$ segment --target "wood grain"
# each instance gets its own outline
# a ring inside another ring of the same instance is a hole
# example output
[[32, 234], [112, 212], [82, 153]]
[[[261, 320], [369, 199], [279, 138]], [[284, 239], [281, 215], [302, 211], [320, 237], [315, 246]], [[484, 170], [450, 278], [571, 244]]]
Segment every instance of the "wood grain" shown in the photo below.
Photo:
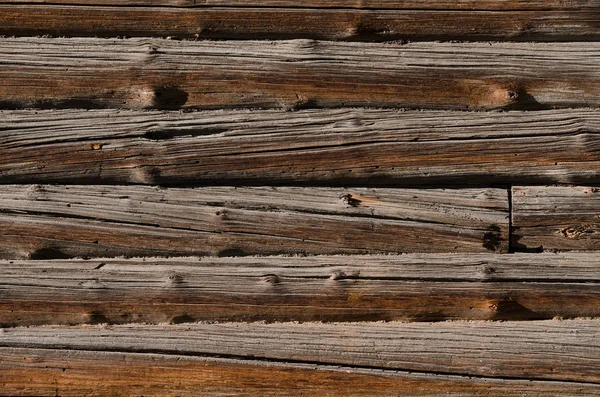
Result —
[[174, 354], [246, 358], [314, 364], [330, 364], [484, 377], [572, 381], [598, 384], [600, 380], [600, 320], [569, 320], [561, 321], [545, 320], [541, 321], [513, 322], [362, 323], [273, 323], [233, 323], [170, 325], [128, 325], [69, 327], [52, 326], [4, 329], [0, 343], [1, 347], [15, 347]]
[[153, 396], [175, 395], [182, 396], [220, 396], [224, 395], [249, 396], [430, 396], [448, 395], [455, 396], [486, 396], [509, 397], [558, 395], [567, 397], [574, 396], [597, 396], [600, 391], [600, 386], [588, 383], [480, 378], [367, 369], [324, 365], [280, 363], [258, 360], [239, 360], [175, 355], [13, 348], [0, 348], [0, 385], [2, 393], [18, 396]]
[[529, 187], [514, 187], [512, 194], [513, 198], [513, 234], [512, 238], [514, 247], [521, 250], [550, 250], [600, 250], [600, 189], [593, 187]]
[[563, 317], [600, 317], [600, 271], [597, 266], [597, 257], [592, 254], [518, 254], [510, 255], [476, 254], [408, 254], [399, 256], [346, 256], [159, 259], [161, 258], [33, 261], [0, 261], [0, 327], [53, 324], [118, 323], [178, 323], [198, 321], [341, 321], [388, 320], [423, 321], [457, 319], [515, 320]]
[[35, 107], [40, 108], [157, 108], [161, 109], [270, 107], [288, 109], [353, 106], [452, 109], [533, 109], [598, 106], [600, 102], [600, 43], [442, 43], [434, 42], [399, 44], [334, 43], [310, 40], [270, 41], [180, 41], [153, 39], [110, 40], [89, 38], [81, 39], [6, 38], [0, 41], [0, 55], [5, 61], [0, 64], [0, 107], [9, 108]]
[[221, 7], [276, 7], [299, 8], [338, 8], [361, 9], [416, 9], [439, 10], [530, 10], [542, 11], [555, 10], [579, 10], [600, 7], [598, 0], [510, 0], [428, 0], [424, 1], [410, 0], [397, 1], [393, 0], [302, 0], [301, 2], [293, 0], [0, 0], [0, 4], [28, 4], [99, 5], [128, 6], [152, 6], [194, 8]]
[[219, 4], [200, 8], [150, 7], [70, 5], [0, 5], [0, 34], [11, 35], [100, 36], [104, 37], [127, 36], [174, 36], [182, 38], [229, 39], [281, 39], [302, 38], [336, 40], [447, 40], [451, 39], [500, 40], [596, 40], [600, 38], [600, 5], [596, 2], [595, 7], [578, 8], [574, 6], [563, 8], [555, 4], [540, 10], [517, 10], [500, 7], [491, 10], [427, 9], [420, 7], [413, 9], [306, 8], [293, 5], [269, 7], [268, 3], [254, 7]]
[[186, 112], [91, 110], [32, 111], [34, 110], [0, 111], [0, 183], [150, 184], [187, 186], [213, 184], [253, 185], [260, 184], [295, 184], [361, 186], [488, 186], [496, 184], [600, 183], [600, 141], [600, 112], [591, 109], [518, 112], [405, 111], [362, 109], [338, 109], [334, 110], [305, 110], [294, 112], [237, 110]]
[[254, 188], [207, 187], [196, 189], [166, 189], [138, 186], [31, 186], [5, 185], [0, 192], [0, 256], [4, 258], [55, 259], [70, 257], [115, 256], [149, 256], [215, 255], [226, 256], [268, 254], [310, 254], [412, 252], [505, 252], [508, 247], [508, 193], [501, 189], [427, 190], [378, 189], [276, 188], [272, 187]]

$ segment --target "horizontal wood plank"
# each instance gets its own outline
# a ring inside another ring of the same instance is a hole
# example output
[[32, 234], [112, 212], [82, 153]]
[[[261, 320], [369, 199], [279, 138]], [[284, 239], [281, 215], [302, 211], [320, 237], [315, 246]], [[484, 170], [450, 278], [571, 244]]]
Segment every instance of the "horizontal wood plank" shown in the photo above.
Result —
[[514, 187], [512, 192], [513, 208], [513, 245], [516, 249], [541, 251], [546, 250], [600, 250], [600, 188], [592, 187], [550, 187]]
[[555, 107], [596, 107], [600, 105], [600, 43], [446, 43], [432, 42], [401, 44], [334, 43], [310, 40], [270, 41], [180, 41], [153, 39], [110, 40], [89, 38], [82, 39], [5, 38], [0, 44], [0, 107], [9, 108], [35, 107], [40, 108], [157, 108], [161, 109], [218, 108], [272, 108], [295, 109], [311, 107], [338, 107], [349, 106], [454, 109], [541, 109]]
[[453, 396], [487, 396], [508, 397], [561, 395], [565, 397], [576, 396], [597, 396], [600, 391], [600, 386], [590, 383], [479, 378], [345, 367], [322, 365], [281, 363], [258, 360], [239, 360], [174, 355], [16, 348], [0, 348], [0, 382], [2, 393], [17, 396], [147, 396], [177, 395], [182, 396], [221, 396], [225, 395], [248, 396], [390, 396], [394, 395], [411, 396], [437, 396], [449, 393]]
[[[561, 7], [555, 4], [536, 11], [535, 6], [527, 10], [509, 9], [505, 6], [489, 10], [451, 9], [396, 9], [310, 8], [263, 4], [254, 7], [218, 4], [196, 8], [142, 7], [71, 5], [37, 5], [20, 3], [15, 5], [0, 4], [0, 34], [11, 35], [100, 36], [104, 37], [127, 36], [174, 36], [182, 38], [229, 39], [281, 39], [302, 38], [336, 40], [435, 40], [462, 39], [559, 40], [596, 40], [600, 38], [600, 3], [590, 8]], [[401, 7], [400, 3], [392, 8]]]
[[399, 256], [339, 256], [287, 257], [135, 259], [0, 261], [0, 327], [53, 324], [118, 323], [179, 323], [197, 321], [326, 321], [403, 320], [420, 321], [458, 319], [516, 320], [561, 317], [600, 317], [600, 271], [597, 266], [597, 257], [592, 254], [522, 254], [506, 255], [472, 254], [408, 254]]
[[233, 323], [170, 325], [128, 325], [69, 327], [52, 326], [4, 329], [0, 343], [1, 347], [63, 349], [174, 354], [246, 358], [316, 364], [342, 365], [471, 376], [584, 382], [596, 384], [600, 382], [600, 320], [545, 320], [520, 322], [359, 323]]
[[301, 8], [339, 8], [362, 9], [417, 9], [440, 10], [536, 10], [540, 11], [557, 10], [577, 10], [600, 7], [598, 0], [515, 0], [508, 2], [504, 0], [427, 0], [423, 1], [413, 0], [405, 0], [401, 1], [391, 0], [304, 0], [300, 1], [292, 0], [0, 0], [0, 4], [38, 4], [91, 5], [138, 6], [180, 7], [191, 8], [222, 7], [278, 7]]
[[409, 252], [505, 252], [508, 247], [508, 192], [502, 189], [460, 189], [456, 190], [432, 189], [346, 189], [275, 187], [251, 188], [207, 187], [195, 189], [167, 189], [138, 186], [81, 186], [5, 185], [0, 192], [0, 258], [58, 259], [67, 257], [220, 255], [226, 256], [266, 254], [315, 254]]
[[239, 110], [184, 112], [93, 110], [0, 111], [0, 183], [76, 183], [185, 185], [228, 184], [236, 185], [261, 184], [296, 184], [362, 186], [487, 186], [494, 184], [600, 183], [600, 112], [588, 109], [529, 112], [485, 112], [407, 111], [360, 109], [338, 109], [334, 110], [304, 110], [295, 112]]

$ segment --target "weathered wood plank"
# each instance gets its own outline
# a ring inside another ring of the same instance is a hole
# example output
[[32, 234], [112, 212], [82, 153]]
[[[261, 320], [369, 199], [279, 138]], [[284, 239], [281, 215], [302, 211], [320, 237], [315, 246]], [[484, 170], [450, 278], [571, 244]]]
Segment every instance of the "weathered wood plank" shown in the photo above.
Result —
[[593, 187], [514, 187], [512, 192], [513, 208], [513, 245], [516, 249], [527, 250], [600, 250], [600, 189]]
[[600, 383], [600, 320], [545, 320], [520, 322], [360, 323], [231, 323], [172, 325], [129, 325], [70, 327], [53, 326], [4, 329], [0, 343], [1, 347], [16, 347], [158, 353], [245, 358], [324, 364], [331, 364], [486, 377], [572, 381], [592, 383]]
[[405, 320], [420, 321], [458, 319], [547, 319], [555, 317], [600, 317], [600, 273], [595, 255], [585, 254], [556, 255], [552, 254], [491, 255], [485, 254], [448, 254], [410, 255], [397, 256], [340, 256], [284, 257], [145, 259], [58, 260], [46, 261], [0, 261], [0, 327], [52, 324], [116, 323], [176, 323], [196, 321], [310, 321]]
[[[334, 40], [436, 40], [445, 39], [576, 40], [596, 40], [600, 38], [600, 4], [590, 8], [561, 7], [556, 5], [547, 7], [543, 10], [509, 10], [504, 7], [490, 10], [422, 9], [395, 9], [307, 8], [287, 5], [273, 7], [263, 4], [257, 7], [243, 7], [227, 4], [198, 8], [98, 6], [27, 5], [21, 4], [14, 5], [0, 5], [0, 35], [14, 35], [101, 36], [106, 37], [125, 36], [175, 36], [184, 38], [229, 39], [279, 39], [304, 38]], [[393, 8], [400, 8], [400, 3]]]
[[487, 186], [491, 184], [600, 183], [600, 112], [593, 110], [554, 110], [534, 112], [479, 112], [405, 111], [359, 109], [307, 110], [294, 112], [237, 110], [189, 112], [86, 110], [34, 111], [0, 111], [0, 183], [96, 183], [182, 185], [229, 184], [308, 184], [356, 186], [403, 186]]
[[15, 348], [0, 348], [0, 385], [2, 394], [17, 396], [141, 396], [162, 396], [166, 395], [191, 396], [221, 396], [225, 395], [248, 396], [398, 396], [475, 396], [520, 397], [524, 395], [545, 397], [550, 395], [571, 396], [597, 396], [600, 392], [600, 386], [588, 383], [477, 378], [446, 375], [440, 375], [322, 365], [281, 363], [257, 360], [240, 360], [172, 355]]
[[589, 8], [600, 7], [598, 0], [515, 0], [511, 1], [501, 0], [427, 0], [423, 1], [413, 0], [364, 0], [360, 1], [352, 0], [304, 0], [300, 1], [292, 0], [0, 0], [0, 4], [37, 4], [90, 5], [139, 6], [183, 7], [188, 8], [225, 7], [278, 7], [301, 8], [339, 8], [362, 9], [416, 9], [439, 10], [535, 10], [539, 11], [558, 10], [579, 10]]
[[7, 185], [0, 192], [0, 258], [54, 259], [69, 257], [110, 256], [149, 256], [218, 255], [364, 253], [405, 252], [505, 252], [508, 246], [508, 192], [502, 189], [435, 190], [393, 189], [264, 188], [207, 187], [196, 189], [166, 189], [138, 186], [31, 186]]
[[600, 106], [600, 43], [427, 43], [391, 44], [334, 43], [308, 40], [223, 42], [201, 41], [197, 42], [150, 39], [111, 40], [103, 39], [76, 39], [6, 38], [0, 42], [0, 107], [66, 107], [91, 108], [104, 107], [177, 109], [181, 108], [266, 107], [285, 108], [358, 106], [463, 109], [539, 109], [553, 107]]

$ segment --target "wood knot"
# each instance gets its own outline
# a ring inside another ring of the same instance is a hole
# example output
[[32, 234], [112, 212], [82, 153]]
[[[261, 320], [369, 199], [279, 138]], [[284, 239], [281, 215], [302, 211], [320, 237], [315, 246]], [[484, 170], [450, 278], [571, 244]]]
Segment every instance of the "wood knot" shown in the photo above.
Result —
[[516, 91], [512, 90], [508, 90], [506, 94], [508, 98], [509, 99], [515, 101], [518, 99], [519, 95], [520, 94]]
[[354, 195], [350, 194], [345, 194], [340, 197], [340, 198], [344, 204], [348, 205], [349, 206], [356, 207], [360, 205], [362, 201], [362, 200], [359, 199], [352, 196]]
[[161, 169], [155, 166], [147, 166], [141, 165], [131, 169], [129, 177], [131, 183], [133, 183], [150, 185], [159, 183], [158, 178], [160, 177]]
[[184, 106], [188, 99], [188, 93], [178, 87], [170, 86], [160, 86], [156, 87], [135, 87], [130, 89], [125, 96], [125, 104], [129, 107], [137, 109], [154, 109], [177, 110]]
[[349, 273], [339, 270], [332, 272], [329, 278], [329, 280], [338, 281], [352, 279], [357, 279], [361, 273], [358, 271], [350, 273]]
[[585, 224], [575, 227], [571, 227], [563, 229], [560, 232], [563, 236], [569, 239], [579, 239], [595, 233], [594, 225], [590, 224]]
[[496, 299], [492, 299], [488, 307], [492, 313], [492, 319], [499, 320], [513, 319], [517, 317], [524, 319], [531, 319], [540, 318], [540, 314], [534, 312], [520, 304], [518, 301], [509, 296], [505, 296]]
[[167, 276], [167, 277], [166, 281], [167, 285], [175, 287], [184, 284], [184, 279], [182, 275], [176, 273], [172, 273]]
[[333, 272], [332, 272], [329, 278], [331, 280], [343, 280], [345, 277], [346, 279], [346, 273], [342, 271], [335, 271]]
[[280, 283], [281, 282], [280, 277], [274, 274], [266, 274], [268, 275], [263, 275], [261, 278], [262, 282], [268, 285], [275, 285]]
[[317, 105], [315, 100], [309, 98], [302, 94], [296, 93], [295, 98], [291, 102], [282, 104], [283, 108], [288, 111], [294, 111], [309, 108], [315, 107]]
[[496, 269], [494, 267], [488, 266], [484, 266], [481, 270], [482, 280], [484, 281], [492, 279], [494, 274], [496, 273]]
[[143, 109], [150, 108], [154, 107], [156, 95], [154, 90], [146, 87], [139, 87], [135, 88], [131, 88], [126, 95], [125, 104], [129, 107], [137, 109]]
[[107, 287], [97, 279], [92, 279], [94, 280], [89, 280], [84, 282], [80, 282], [79, 285], [84, 288], [89, 289], [104, 289]]
[[504, 240], [502, 237], [501, 230], [499, 226], [495, 225], [490, 225], [484, 233], [482, 241], [482, 246], [488, 250], [494, 252], [500, 248], [502, 240], [503, 242]]

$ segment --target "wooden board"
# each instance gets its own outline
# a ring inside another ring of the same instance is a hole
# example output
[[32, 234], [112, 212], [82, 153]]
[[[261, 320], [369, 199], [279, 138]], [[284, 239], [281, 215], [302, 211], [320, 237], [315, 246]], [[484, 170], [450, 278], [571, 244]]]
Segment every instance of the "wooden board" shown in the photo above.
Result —
[[330, 6], [313, 8], [298, 7], [295, 3], [271, 6], [269, 2], [251, 6], [240, 6], [234, 1], [194, 8], [158, 7], [154, 4], [147, 7], [79, 5], [75, 6], [19, 4], [13, 5], [0, 5], [0, 34], [9, 35], [101, 36], [105, 37], [126, 36], [173, 36], [183, 38], [234, 39], [265, 39], [308, 38], [334, 40], [429, 40], [468, 39], [475, 40], [498, 39], [521, 40], [597, 40], [600, 36], [600, 4], [596, 2], [594, 7], [577, 8], [573, 6], [561, 7], [558, 3], [542, 8], [538, 4], [525, 10], [513, 9], [486, 3], [481, 10], [460, 9], [460, 5], [439, 9], [440, 2], [434, 1], [424, 7], [420, 5], [413, 9], [397, 4], [390, 9], [377, 9], [367, 3], [363, 9], [350, 7], [335, 8]]
[[12, 348], [0, 348], [0, 384], [4, 393], [16, 396], [146, 396], [176, 395], [181, 396], [221, 396], [225, 394], [240, 396], [389, 396], [393, 395], [412, 396], [437, 396], [441, 395], [464, 396], [488, 396], [509, 397], [558, 395], [563, 396], [598, 396], [600, 386], [590, 383], [483, 378], [421, 373], [324, 365], [282, 363], [260, 360], [242, 360], [174, 355]]
[[393, 0], [363, 0], [359, 2], [355, 0], [304, 0], [300, 1], [292, 0], [0, 0], [0, 4], [39, 4], [54, 5], [58, 4], [69, 5], [98, 5], [129, 6], [150, 6], [190, 8], [225, 7], [273, 7], [306, 8], [383, 9], [467, 10], [471, 11], [482, 10], [534, 10], [538, 11], [561, 10], [574, 10], [591, 9], [600, 7], [598, 0], [513, 0], [509, 2], [502, 0], [428, 0], [424, 1], [412, 0], [397, 1]]
[[598, 396], [600, 385], [576, 382], [542, 381], [484, 378], [347, 367], [317, 364], [281, 363], [269, 361], [197, 357], [177, 355], [14, 348], [0, 348], [0, 383], [3, 392], [15, 396], [162, 396], [166, 395], [191, 396], [220, 396], [224, 395], [249, 396], [390, 396], [394, 395], [411, 396], [489, 396], [508, 397], [561, 395], [565, 397], [576, 396]]
[[309, 254], [411, 252], [505, 252], [508, 247], [508, 192], [502, 189], [426, 190], [404, 189], [350, 189], [274, 187], [254, 188], [209, 187], [194, 189], [167, 189], [138, 186], [34, 186], [5, 185], [0, 192], [0, 258], [58, 259], [69, 257], [120, 256], [154, 256], [211, 255], [229, 256], [267, 254]]
[[512, 194], [513, 205], [512, 220], [514, 234], [512, 238], [514, 248], [521, 250], [539, 251], [546, 250], [600, 250], [600, 189], [593, 187], [529, 187], [514, 187]]
[[550, 319], [554, 317], [600, 317], [600, 271], [595, 254], [521, 254], [507, 255], [473, 254], [446, 254], [408, 255], [397, 256], [337, 256], [222, 258], [61, 260], [43, 261], [0, 261], [0, 327], [54, 324], [117, 323], [177, 323], [199, 321], [343, 321], [483, 319], [496, 320]]
[[254, 359], [313, 364], [327, 364], [468, 376], [584, 382], [596, 384], [600, 382], [600, 320], [572, 320], [558, 321], [546, 320], [542, 321], [514, 322], [361, 323], [273, 323], [233, 323], [170, 325], [130, 325], [67, 327], [50, 326], [4, 329], [0, 343], [1, 347], [14, 347], [173, 354], [225, 357], [243, 359], [250, 357]]
[[237, 110], [188, 112], [85, 110], [38, 111], [26, 110], [0, 112], [0, 183], [95, 183], [183, 185], [230, 184], [294, 184], [364, 186], [451, 186], [538, 183], [600, 183], [600, 156], [599, 152], [600, 112], [596, 110], [553, 110], [534, 112], [485, 112], [407, 111], [360, 109], [337, 109], [333, 110], [306, 110], [294, 112]]
[[0, 43], [0, 58], [5, 60], [0, 66], [0, 107], [9, 108], [35, 107], [40, 108], [157, 108], [164, 109], [197, 108], [278, 108], [289, 109], [350, 106], [455, 109], [540, 109], [555, 107], [600, 106], [600, 43], [428, 43], [390, 44], [335, 43], [310, 40], [197, 42], [150, 39], [109, 40], [92, 38], [82, 39], [4, 38]]

